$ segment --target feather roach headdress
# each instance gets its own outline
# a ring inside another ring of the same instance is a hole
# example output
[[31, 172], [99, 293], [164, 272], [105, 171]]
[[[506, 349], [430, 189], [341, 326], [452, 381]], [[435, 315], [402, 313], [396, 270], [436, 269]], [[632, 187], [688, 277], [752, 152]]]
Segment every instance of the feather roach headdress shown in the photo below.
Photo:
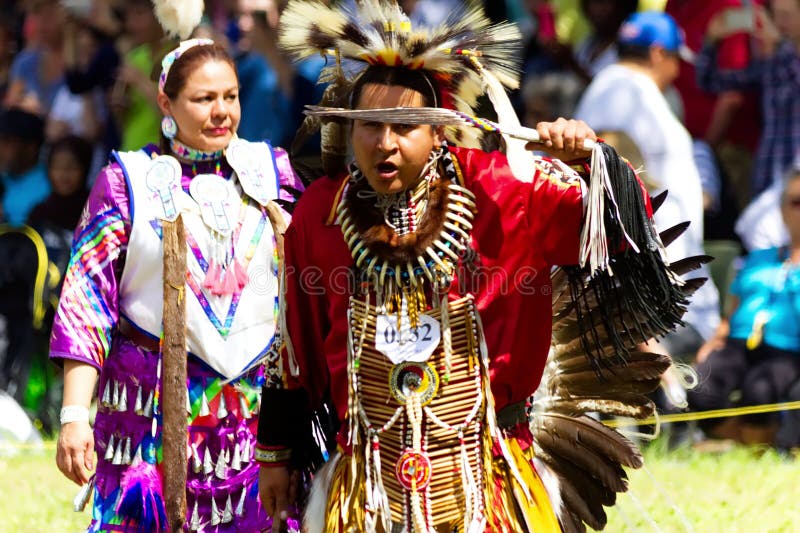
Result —
[[[507, 23], [493, 25], [480, 7], [466, 8], [452, 13], [445, 23], [435, 28], [415, 28], [394, 0], [362, 0], [355, 11], [327, 6], [319, 1], [291, 0], [282, 15], [280, 45], [298, 60], [318, 53], [336, 58], [333, 68], [339, 73], [323, 72], [322, 81], [338, 80], [338, 98], [340, 105], [350, 85], [370, 64], [425, 71], [438, 85], [441, 106], [472, 114], [479, 96], [488, 92], [497, 109], [496, 98], [508, 100], [503, 87], [516, 88], [518, 84], [518, 54], [521, 35], [515, 25]], [[450, 139], [464, 145], [477, 145], [476, 129], [452, 127], [447, 132]], [[341, 67], [342, 61], [364, 66], [348, 79]], [[336, 100], [332, 100], [322, 104], [331, 106]]]

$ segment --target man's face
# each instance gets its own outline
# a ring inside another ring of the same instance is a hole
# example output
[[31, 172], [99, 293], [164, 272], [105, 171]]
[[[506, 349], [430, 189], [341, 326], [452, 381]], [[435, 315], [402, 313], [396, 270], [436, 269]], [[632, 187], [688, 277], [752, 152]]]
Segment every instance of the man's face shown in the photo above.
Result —
[[[420, 176], [434, 147], [439, 146], [442, 141], [441, 131], [429, 125], [415, 125], [391, 124], [374, 121], [355, 120], [352, 129], [352, 138], [353, 152], [358, 166], [375, 192], [384, 194], [401, 192], [414, 184]], [[371, 83], [367, 83], [363, 88], [356, 109], [370, 109], [400, 107], [420, 107], [424, 105], [424, 98], [421, 93], [409, 88]]]

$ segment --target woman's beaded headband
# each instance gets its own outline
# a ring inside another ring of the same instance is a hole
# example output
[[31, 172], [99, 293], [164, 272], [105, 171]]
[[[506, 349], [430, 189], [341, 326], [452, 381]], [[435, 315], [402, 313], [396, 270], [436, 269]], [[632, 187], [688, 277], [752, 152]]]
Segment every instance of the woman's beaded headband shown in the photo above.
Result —
[[188, 50], [196, 46], [207, 45], [213, 45], [215, 41], [205, 38], [198, 38], [182, 41], [180, 45], [165, 56], [162, 61], [162, 68], [158, 83], [159, 92], [163, 92], [166, 81], [170, 70], [172, 66], [179, 57]]

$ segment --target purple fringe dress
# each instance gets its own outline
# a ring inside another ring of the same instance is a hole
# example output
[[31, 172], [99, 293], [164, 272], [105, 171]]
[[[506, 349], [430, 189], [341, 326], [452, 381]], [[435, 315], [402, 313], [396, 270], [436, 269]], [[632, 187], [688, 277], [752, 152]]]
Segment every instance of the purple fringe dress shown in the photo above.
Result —
[[[94, 482], [92, 522], [87, 531], [146, 531], [154, 528], [133, 516], [119, 513], [122, 477], [148, 452], [160, 463], [160, 416], [156, 416], [156, 439], [151, 438], [154, 408], [157, 398], [159, 353], [146, 350], [116, 332], [119, 315], [119, 282], [125, 261], [161, 261], [160, 257], [126, 257], [131, 221], [129, 193], [121, 166], [114, 162], [102, 170], [96, 181], [75, 234], [72, 253], [51, 337], [51, 359], [74, 359], [92, 365], [99, 370], [98, 408], [94, 429], [97, 466]], [[225, 384], [220, 376], [200, 359], [187, 355], [188, 395], [191, 412], [188, 428], [187, 529], [209, 532], [255, 532], [269, 530], [271, 523], [258, 498], [258, 464], [253, 459], [263, 372], [260, 366]], [[280, 183], [302, 191], [302, 185], [295, 175], [283, 150], [274, 148]], [[216, 170], [214, 161], [183, 166], [182, 185], [187, 192], [192, 175]], [[232, 170], [223, 162], [221, 169], [227, 177]], [[290, 528], [298, 527], [297, 520], [290, 520]], [[290, 200], [290, 196], [282, 190], [281, 197]]]

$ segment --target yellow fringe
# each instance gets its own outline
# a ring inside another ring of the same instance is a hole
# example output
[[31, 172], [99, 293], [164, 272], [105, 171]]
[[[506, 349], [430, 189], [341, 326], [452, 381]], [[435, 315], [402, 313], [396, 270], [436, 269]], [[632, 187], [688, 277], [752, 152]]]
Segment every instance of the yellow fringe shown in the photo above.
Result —
[[[532, 463], [533, 458], [532, 447], [524, 452], [515, 438], [508, 438], [505, 442], [531, 496], [531, 500], [528, 499], [510, 471], [504, 457], [493, 457], [491, 468], [486, 470], [491, 473], [491, 478], [487, 480], [485, 487], [486, 513], [489, 530], [501, 532], [561, 533], [561, 528], [545, 488]], [[495, 480], [499, 480], [500, 489]]]
[[365, 520], [365, 494], [363, 490], [356, 490], [354, 494], [349, 494], [352, 481], [350, 477], [351, 469], [351, 461], [356, 461], [357, 467], [356, 479], [363, 481], [364, 469], [362, 462], [353, 457], [344, 456], [338, 463], [334, 472], [329, 490], [326, 512], [326, 532], [341, 532], [362, 531]]

